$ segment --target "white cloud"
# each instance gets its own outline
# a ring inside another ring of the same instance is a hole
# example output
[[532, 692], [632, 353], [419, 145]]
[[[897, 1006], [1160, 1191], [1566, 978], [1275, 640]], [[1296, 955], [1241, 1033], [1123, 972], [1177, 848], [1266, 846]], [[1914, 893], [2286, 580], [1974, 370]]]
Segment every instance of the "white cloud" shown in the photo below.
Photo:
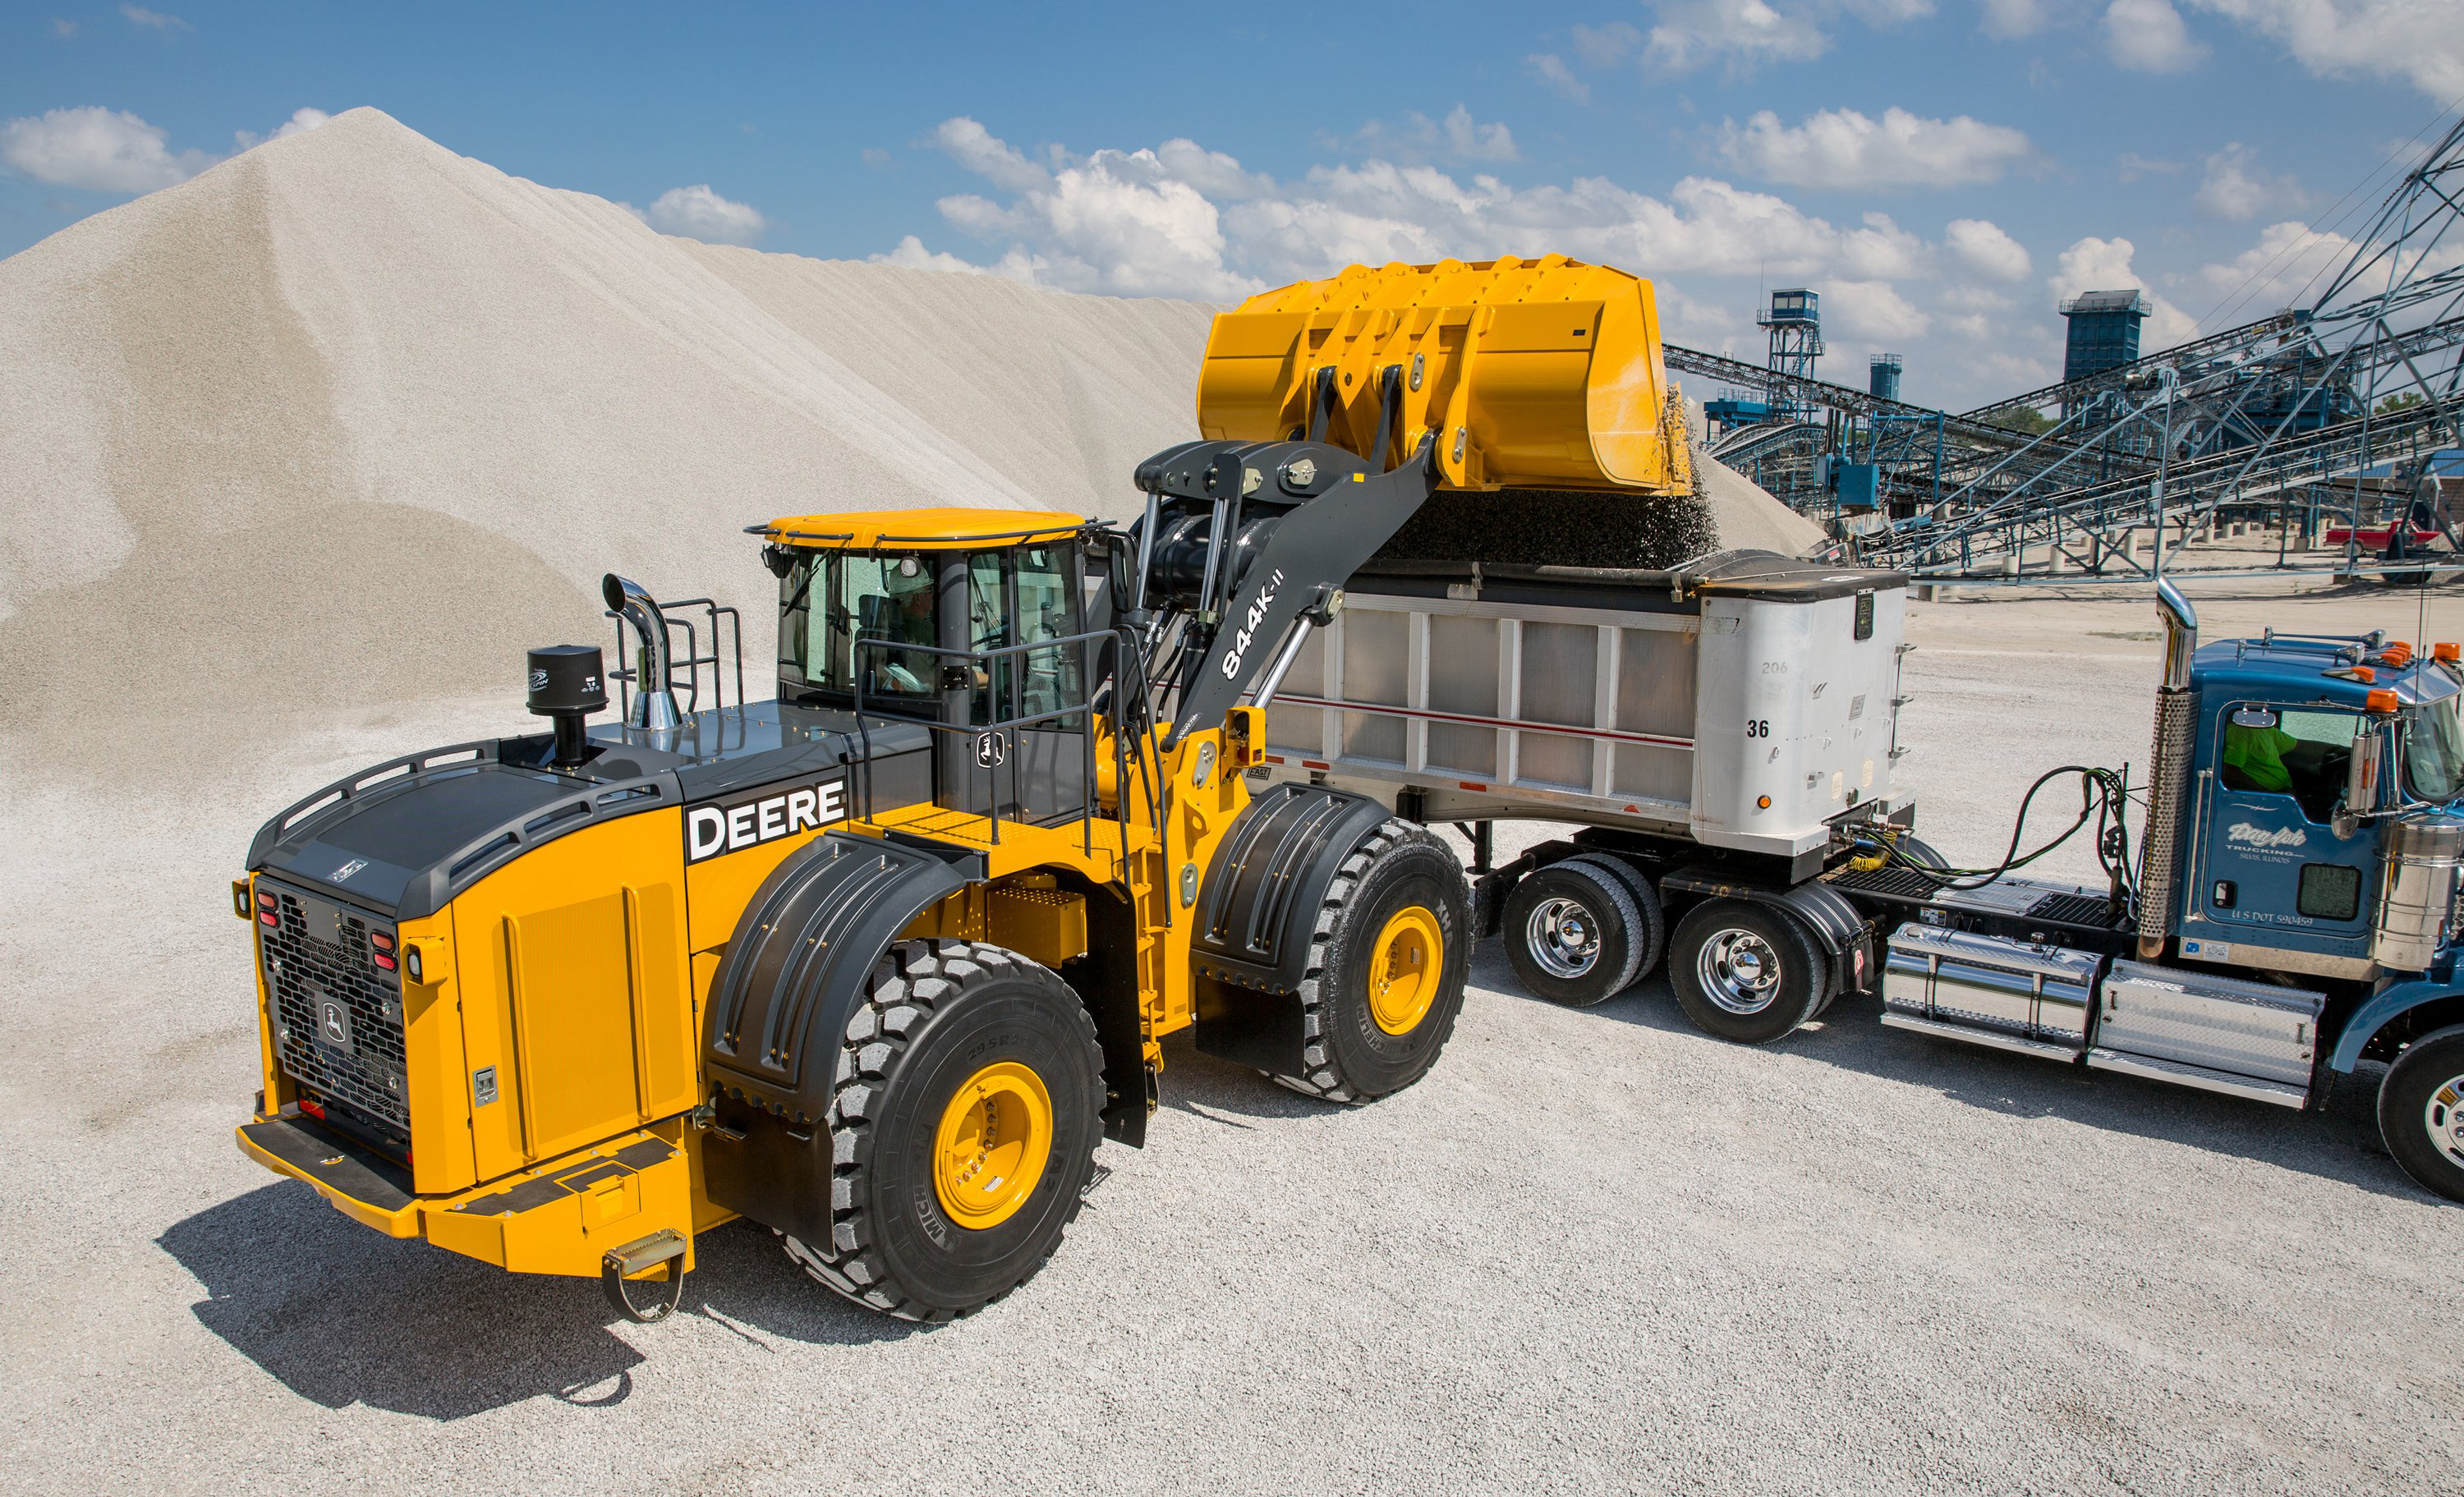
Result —
[[2185, 163], [2164, 159], [2144, 157], [2134, 152], [2124, 152], [2119, 157], [2120, 179], [2126, 183], [2138, 180], [2144, 176], [2167, 175], [2177, 174], [2186, 169]]
[[2464, 19], [2453, 0], [2189, 0], [2199, 9], [2223, 15], [2279, 42], [2313, 74], [2331, 77], [2375, 76], [2406, 81], [2443, 106], [2464, 92]]
[[2196, 321], [2167, 299], [2146, 289], [2145, 280], [2131, 267], [2136, 246], [2125, 237], [2102, 238], [2091, 236], [2079, 239], [2061, 253], [2057, 273], [2047, 280], [2057, 298], [2068, 299], [2089, 291], [2142, 289], [2151, 309], [2142, 327], [2142, 351], [2154, 353], [2198, 335]]
[[990, 268], [975, 264], [949, 253], [927, 251], [917, 235], [904, 235], [891, 252], [869, 255], [869, 262], [901, 268], [952, 274], [981, 275], [992, 274]]
[[2117, 64], [2133, 70], [2163, 73], [2182, 72], [2193, 67], [2207, 55], [2208, 49], [2190, 38], [2186, 23], [2168, 0], [2112, 0], [2103, 16], [2108, 54]]
[[1535, 54], [1525, 56], [1525, 70], [1549, 89], [1578, 104], [1587, 104], [1590, 100], [1590, 87], [1573, 75], [1561, 56], [1554, 54]]
[[2295, 177], [2271, 175], [2257, 165], [2256, 153], [2237, 141], [2205, 158], [2205, 175], [2193, 200], [2201, 210], [2214, 217], [2243, 222], [2273, 207], [2299, 207], [2305, 200]]
[[1948, 120], [1925, 119], [1893, 105], [1878, 121], [1850, 109], [1819, 111], [1793, 127], [1783, 125], [1775, 113], [1766, 110], [1753, 115], [1741, 130], [1730, 123], [1721, 130], [1721, 150], [1727, 162], [1781, 184], [1837, 188], [1889, 187], [1949, 187], [1996, 181], [2008, 166], [2029, 155], [2030, 143], [2023, 132], [1961, 116]]
[[1050, 173], [1003, 142], [993, 137], [979, 121], [965, 116], [944, 121], [934, 132], [933, 143], [963, 168], [1008, 191], [1028, 191], [1049, 184]]
[[212, 165], [219, 159], [201, 151], [171, 152], [164, 131], [130, 113], [94, 105], [49, 110], [40, 116], [14, 119], [0, 126], [0, 160], [16, 172], [47, 184], [107, 192], [141, 193], [178, 184]]
[[1809, 15], [1785, 15], [1764, 0], [1659, 0], [1655, 19], [1641, 40], [1646, 65], [1659, 71], [1683, 74], [1721, 60], [1739, 72], [1768, 61], [1802, 61], [1820, 55], [1829, 47], [1829, 38]]
[[53, 17], [49, 24], [50, 31], [55, 38], [62, 41], [71, 40], [78, 33], [79, 27], [77, 22], [58, 17]]
[[2026, 277], [2034, 267], [2027, 250], [2003, 230], [1990, 221], [1971, 219], [1954, 219], [1946, 227], [1945, 247], [1956, 260], [1981, 275], [2002, 281], [2014, 281]]
[[755, 243], [767, 228], [766, 218], [747, 204], [728, 200], [706, 184], [670, 188], [653, 201], [644, 217], [661, 232], [722, 244], [748, 245]]
[[1441, 121], [1433, 121], [1417, 111], [1407, 113], [1398, 124], [1373, 120], [1354, 134], [1351, 143], [1355, 148], [1412, 163], [1441, 159], [1485, 162], [1511, 162], [1520, 157], [1507, 125], [1477, 122], [1465, 106], [1458, 102]]
[[180, 16], [157, 11], [131, 4], [124, 4], [120, 7], [121, 13], [132, 24], [140, 28], [165, 33], [194, 29]]
[[2016, 39], [2035, 34], [2045, 28], [2050, 18], [2042, 0], [1982, 0], [1981, 29], [1990, 36], [1999, 39]]
[[2264, 228], [2253, 247], [2232, 260], [2205, 265], [2196, 275], [2219, 298], [2219, 322], [2237, 323], [2290, 305], [2311, 301], [2324, 274], [2350, 254], [2354, 247], [2352, 240], [2335, 232], [2315, 232], [2299, 222], [2284, 221]]
[[1823, 297], [1826, 324], [1835, 324], [1854, 337], [1888, 341], [1909, 340], [1923, 335], [1931, 326], [1931, 319], [1909, 302], [1889, 283], [1878, 280], [1826, 280], [1816, 286]]
[[283, 139], [317, 128], [328, 122], [332, 117], [327, 112], [311, 107], [303, 107], [294, 112], [292, 117], [268, 135], [261, 137], [246, 130], [234, 132], [234, 140], [242, 150], [267, 142]]

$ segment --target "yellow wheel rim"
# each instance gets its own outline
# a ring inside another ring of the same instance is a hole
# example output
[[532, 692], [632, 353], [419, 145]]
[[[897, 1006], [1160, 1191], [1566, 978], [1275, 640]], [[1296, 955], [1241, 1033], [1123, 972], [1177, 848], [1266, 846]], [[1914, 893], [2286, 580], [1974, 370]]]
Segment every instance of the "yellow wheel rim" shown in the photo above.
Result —
[[994, 1227], [1016, 1213], [1031, 1196], [1049, 1159], [1053, 1138], [1053, 1110], [1048, 1090], [1031, 1068], [1018, 1062], [1001, 1061], [984, 1068], [963, 1082], [946, 1105], [936, 1134], [934, 1158], [936, 1194], [943, 1210], [961, 1226], [978, 1230]]
[[1442, 940], [1437, 917], [1429, 909], [1415, 905], [1396, 912], [1379, 933], [1373, 950], [1369, 979], [1371, 1015], [1380, 1029], [1393, 1036], [1408, 1033], [1423, 1019], [1437, 997], [1442, 961]]

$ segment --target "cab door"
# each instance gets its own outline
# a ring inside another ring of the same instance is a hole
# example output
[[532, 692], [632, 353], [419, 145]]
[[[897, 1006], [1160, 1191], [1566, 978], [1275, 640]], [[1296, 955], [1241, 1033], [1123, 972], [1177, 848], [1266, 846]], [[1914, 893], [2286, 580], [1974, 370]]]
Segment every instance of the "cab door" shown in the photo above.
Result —
[[2334, 824], [2363, 718], [2353, 712], [2237, 702], [2220, 710], [2208, 741], [2216, 746], [2208, 773], [2200, 821], [2193, 830], [2193, 884], [2184, 892], [2185, 936], [2292, 948], [2326, 955], [2365, 954], [2377, 874], [2374, 830], [2366, 825], [2340, 837]]
[[1083, 815], [1087, 801], [1086, 646], [1057, 643], [1082, 632], [1084, 608], [1079, 549], [1074, 545], [1024, 545], [976, 553], [967, 561], [962, 609], [957, 610], [968, 650], [983, 652], [971, 666], [962, 702], [953, 700], [953, 719], [970, 730], [955, 737], [964, 756], [948, 782], [958, 794], [955, 803], [981, 815], [997, 798], [1001, 816], [1049, 824]]

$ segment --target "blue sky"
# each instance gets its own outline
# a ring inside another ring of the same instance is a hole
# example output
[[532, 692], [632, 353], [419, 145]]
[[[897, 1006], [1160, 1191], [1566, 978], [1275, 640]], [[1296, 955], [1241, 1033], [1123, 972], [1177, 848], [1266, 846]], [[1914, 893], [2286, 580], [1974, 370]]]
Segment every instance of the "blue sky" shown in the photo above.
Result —
[[319, 114], [371, 103], [447, 146], [521, 176], [637, 205], [657, 227], [804, 254], [999, 271], [1070, 290], [1228, 297], [1357, 260], [1563, 251], [1654, 277], [1671, 339], [1759, 357], [1757, 288], [1806, 283], [1824, 290], [1829, 376], [1861, 384], [1869, 352], [1903, 352], [1910, 396], [1961, 407], [2041, 383], [2058, 372], [2060, 295], [2135, 282], [2160, 300], [2150, 335], [2178, 337], [2273, 309], [2337, 253], [2338, 202], [2464, 92], [2464, 0], [1671, 0], [1590, 6], [1237, 7], [1073, 6], [735, 7], [24, 5], [0, 6], [0, 254]]

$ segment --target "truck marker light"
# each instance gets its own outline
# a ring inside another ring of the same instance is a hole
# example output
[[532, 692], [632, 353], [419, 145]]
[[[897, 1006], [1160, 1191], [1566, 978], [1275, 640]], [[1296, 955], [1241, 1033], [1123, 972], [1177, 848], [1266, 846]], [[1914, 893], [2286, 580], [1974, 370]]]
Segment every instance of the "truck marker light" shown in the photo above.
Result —
[[376, 953], [373, 958], [375, 965], [382, 970], [390, 971], [396, 970], [397, 964], [395, 958], [384, 953]]
[[1479, 793], [1487, 791], [1488, 786], [1483, 783], [1468, 782], [1459, 782], [1459, 786], [1462, 790]]
[[403, 954], [404, 967], [407, 977], [414, 983], [424, 982], [423, 965], [420, 948], [414, 944], [405, 949]]
[[2372, 667], [2357, 665], [2351, 668], [2349, 674], [2352, 679], [2366, 684], [2374, 682], [2376, 672]]
[[1771, 804], [1771, 798], [1768, 794], [1757, 797], [1757, 809], [1768, 809]]
[[2365, 698], [2365, 709], [2372, 713], [2392, 714], [2398, 710], [2398, 695], [2392, 689], [2379, 688], [2368, 692]]
[[261, 923], [268, 927], [278, 927], [279, 922], [277, 913], [272, 908], [259, 907], [258, 918]]
[[373, 946], [380, 952], [392, 952], [395, 947], [395, 937], [388, 933], [380, 931], [371, 933], [370, 939]]
[[248, 880], [244, 878], [232, 881], [232, 893], [235, 917], [245, 920], [251, 917], [253, 902]]
[[321, 1103], [305, 1096], [298, 1098], [297, 1106], [302, 1112], [322, 1121], [326, 1120], [325, 1111]]
[[2432, 645], [2432, 659], [2440, 663], [2454, 663], [2464, 656], [2464, 649], [2459, 649], [2458, 644], [2451, 642], [2443, 642]]

